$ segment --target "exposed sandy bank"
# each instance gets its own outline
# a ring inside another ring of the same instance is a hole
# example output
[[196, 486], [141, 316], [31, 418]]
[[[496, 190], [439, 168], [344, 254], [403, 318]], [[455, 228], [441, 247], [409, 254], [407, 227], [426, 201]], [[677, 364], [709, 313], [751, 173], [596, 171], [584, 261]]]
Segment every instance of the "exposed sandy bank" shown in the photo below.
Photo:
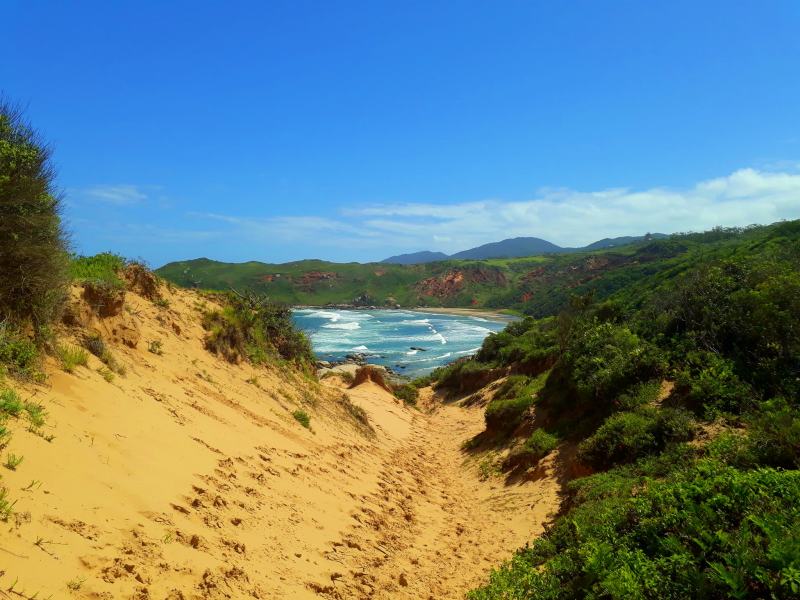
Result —
[[[56, 436], [49, 442], [12, 420], [13, 438], [7, 450], [25, 457], [16, 471], [2, 468], [2, 483], [16, 502], [14, 516], [0, 528], [0, 597], [124, 599], [237, 598], [456, 598], [486, 578], [488, 571], [537, 533], [557, 506], [560, 489], [552, 463], [545, 464], [533, 481], [508, 484], [498, 475], [483, 480], [478, 464], [459, 449], [464, 439], [482, 430], [482, 410], [437, 403], [426, 389], [420, 410], [408, 408], [371, 381], [346, 392], [337, 377], [317, 383], [285, 368], [260, 369], [226, 363], [204, 351], [195, 293], [164, 292], [171, 304], [167, 310], [129, 292], [125, 325], [141, 336], [136, 348], [114, 344], [112, 352], [127, 368], [127, 374], [109, 383], [98, 373], [101, 363], [94, 357], [71, 376], [50, 363], [48, 386], [14, 385], [24, 396], [42, 402], [50, 413], [45, 433]], [[374, 434], [358, 425], [341, 399], [344, 393], [366, 411]], [[109, 340], [123, 333], [120, 321], [95, 322]], [[311, 431], [301, 427], [291, 414], [301, 408], [311, 416]], [[148, 352], [149, 341], [162, 341], [163, 355]]]

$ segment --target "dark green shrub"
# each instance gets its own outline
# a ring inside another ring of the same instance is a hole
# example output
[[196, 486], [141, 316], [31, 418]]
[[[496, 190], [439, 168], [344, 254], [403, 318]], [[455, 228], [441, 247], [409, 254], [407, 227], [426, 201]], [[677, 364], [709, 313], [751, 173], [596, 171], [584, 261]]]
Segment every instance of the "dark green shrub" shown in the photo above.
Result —
[[38, 368], [40, 360], [39, 352], [35, 343], [21, 334], [14, 328], [7, 323], [0, 322], [0, 366], [4, 366], [13, 373], [18, 376], [31, 379], [40, 379], [41, 374]]
[[762, 464], [789, 469], [800, 469], [800, 407], [790, 405], [784, 398], [777, 398], [762, 404], [757, 412], [749, 417], [749, 442], [751, 454], [755, 456], [758, 464]]
[[520, 551], [510, 562], [493, 572], [487, 585], [467, 595], [472, 600], [496, 598], [553, 599], [586, 597], [623, 599], [630, 598], [661, 598], [796, 597], [800, 589], [800, 472], [765, 469], [744, 472], [710, 461], [687, 466], [664, 481], [648, 481], [646, 485], [632, 487], [620, 480], [606, 488], [607, 492], [573, 507], [568, 516], [558, 519], [553, 527], [529, 548]]
[[411, 405], [416, 405], [419, 395], [418, 388], [411, 384], [405, 384], [401, 385], [391, 386], [395, 396], [400, 399], [406, 404]]
[[485, 412], [485, 421], [487, 430], [505, 432], [510, 432], [514, 430], [521, 424], [523, 416], [534, 403], [534, 397], [531, 395], [523, 395], [516, 398], [510, 399], [492, 400], [487, 406]]
[[295, 410], [292, 414], [296, 421], [300, 424], [307, 429], [310, 429], [310, 416], [305, 411], [301, 410]]
[[546, 456], [558, 446], [558, 438], [542, 429], [537, 429], [531, 435], [521, 446], [513, 451], [506, 459], [503, 466], [507, 469], [512, 468], [523, 464], [526, 466], [533, 465]]
[[0, 321], [8, 319], [17, 323], [31, 323], [38, 342], [45, 341], [49, 325], [58, 317], [65, 298], [68, 255], [60, 215], [61, 204], [60, 195], [55, 186], [55, 171], [51, 162], [50, 149], [22, 119], [20, 111], [6, 103], [0, 103]]
[[500, 375], [491, 365], [479, 362], [471, 358], [457, 361], [435, 370], [431, 375], [435, 389], [447, 389], [462, 393], [468, 393], [473, 392], [483, 387]]
[[607, 404], [632, 385], [639, 382], [650, 380], [659, 375], [664, 369], [664, 362], [657, 349], [651, 344], [635, 335], [626, 327], [608, 323], [592, 324], [573, 338], [561, 360], [561, 367], [580, 401], [593, 401]]
[[641, 457], [661, 451], [668, 443], [689, 440], [694, 434], [694, 424], [689, 414], [685, 411], [667, 408], [658, 410], [650, 407], [642, 407], [633, 412], [622, 412], [610, 416], [593, 435], [580, 444], [578, 454], [580, 460], [596, 468], [607, 468], [613, 465], [631, 462]]
[[313, 355], [310, 343], [305, 334], [294, 326], [289, 307], [272, 303], [267, 297], [254, 294], [244, 294], [232, 293], [223, 297], [226, 306], [220, 311], [206, 311], [203, 316], [203, 326], [208, 332], [205, 342], [206, 348], [210, 351], [224, 356], [228, 360], [235, 363], [245, 358], [254, 364], [264, 364], [277, 357], [297, 362], [298, 364], [309, 365], [313, 362]]
[[687, 406], [696, 412], [708, 418], [712, 418], [721, 412], [738, 414], [753, 406], [755, 401], [755, 394], [751, 387], [740, 379], [736, 373], [733, 362], [714, 353], [706, 352], [693, 352], [686, 358], [686, 365], [676, 376], [676, 392]]

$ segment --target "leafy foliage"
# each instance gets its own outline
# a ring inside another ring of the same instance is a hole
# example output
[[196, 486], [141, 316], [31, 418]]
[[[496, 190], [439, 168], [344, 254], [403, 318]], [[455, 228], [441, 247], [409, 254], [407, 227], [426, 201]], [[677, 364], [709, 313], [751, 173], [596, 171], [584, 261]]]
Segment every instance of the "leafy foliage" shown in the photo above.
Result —
[[306, 365], [314, 361], [310, 343], [305, 335], [294, 326], [289, 307], [273, 303], [265, 297], [251, 294], [243, 295], [232, 293], [224, 296], [225, 307], [218, 311], [207, 311], [203, 317], [203, 326], [208, 332], [205, 343], [208, 350], [222, 355], [228, 360], [235, 363], [245, 358], [254, 364], [265, 364], [277, 357]]
[[[470, 593], [470, 598], [650, 598], [797, 597], [800, 593], [800, 404], [800, 326], [800, 221], [760, 228], [732, 229], [680, 236], [636, 248], [639, 266], [607, 271], [587, 285], [577, 285], [571, 298], [555, 288], [543, 293], [561, 313], [555, 318], [527, 319], [487, 339], [477, 358], [492, 367], [514, 371], [530, 356], [533, 362], [547, 356], [552, 368], [535, 404], [537, 432], [555, 431], [579, 443], [578, 460], [597, 472], [571, 482], [564, 513], [543, 536], [491, 575], [488, 585]], [[519, 417], [510, 405], [487, 406], [487, 427], [518, 429]], [[520, 385], [521, 379], [508, 379], [502, 386], [503, 395]], [[506, 466], [534, 463], [515, 459], [512, 452]], [[533, 457], [546, 439], [531, 442]], [[704, 434], [687, 445], [699, 430]]]
[[31, 127], [24, 122], [20, 111], [6, 103], [0, 103], [0, 249], [0, 320], [10, 320], [19, 324], [31, 323], [39, 343], [47, 337], [49, 325], [57, 318], [64, 300], [67, 281], [67, 260], [66, 239], [60, 217], [61, 200], [55, 185], [55, 171], [51, 163], [50, 150]]

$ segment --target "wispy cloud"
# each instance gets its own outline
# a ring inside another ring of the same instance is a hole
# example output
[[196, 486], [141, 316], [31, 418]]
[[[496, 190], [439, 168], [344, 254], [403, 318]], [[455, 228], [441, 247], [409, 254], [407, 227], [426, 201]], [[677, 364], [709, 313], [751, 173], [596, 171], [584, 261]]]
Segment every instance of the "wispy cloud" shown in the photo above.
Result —
[[148, 195], [141, 186], [126, 184], [116, 184], [112, 185], [94, 185], [78, 191], [79, 194], [90, 199], [118, 206], [125, 206], [139, 204], [147, 200]]

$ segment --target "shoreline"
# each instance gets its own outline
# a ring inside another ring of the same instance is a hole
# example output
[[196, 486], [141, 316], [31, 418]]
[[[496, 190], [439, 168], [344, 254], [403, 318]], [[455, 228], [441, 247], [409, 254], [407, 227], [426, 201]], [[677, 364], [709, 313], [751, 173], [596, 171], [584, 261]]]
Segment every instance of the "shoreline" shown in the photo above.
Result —
[[496, 310], [479, 308], [457, 307], [390, 307], [368, 306], [332, 305], [299, 305], [291, 305], [292, 309], [337, 310], [352, 310], [356, 311], [375, 310], [401, 310], [424, 313], [478, 317], [499, 322], [509, 322], [522, 318], [517, 315]]
[[406, 309], [411, 311], [439, 314], [449, 314], [453, 315], [478, 317], [501, 322], [509, 322], [519, 318], [518, 316], [489, 309], [480, 309], [461, 307], [417, 307]]

